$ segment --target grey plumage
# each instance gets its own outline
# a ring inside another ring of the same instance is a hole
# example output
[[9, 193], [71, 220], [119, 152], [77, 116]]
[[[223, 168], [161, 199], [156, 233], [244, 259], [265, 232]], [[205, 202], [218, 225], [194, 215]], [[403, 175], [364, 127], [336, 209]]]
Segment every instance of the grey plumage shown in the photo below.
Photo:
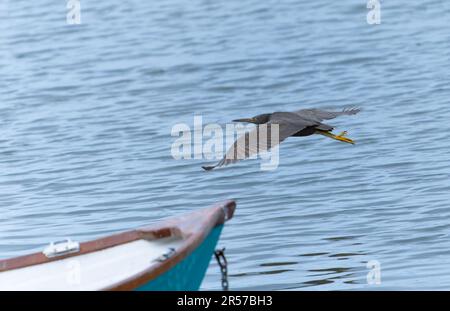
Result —
[[[248, 122], [256, 124], [255, 128], [239, 137], [229, 149], [226, 154], [216, 165], [210, 166], [203, 166], [204, 170], [209, 170], [236, 162], [239, 160], [246, 159], [259, 153], [268, 151], [273, 147], [291, 136], [307, 136], [315, 134], [321, 134], [335, 139], [353, 144], [353, 141], [343, 136], [345, 135], [337, 136], [331, 133], [333, 126], [322, 123], [322, 121], [332, 119], [342, 115], [355, 115], [361, 110], [357, 108], [351, 108], [336, 112], [317, 109], [303, 109], [292, 112], [276, 112], [269, 114], [262, 114], [251, 118], [239, 119], [233, 121], [240, 122]], [[279, 138], [274, 141], [270, 139], [272, 131], [276, 130], [273, 126], [275, 123], [278, 127], [279, 131]], [[257, 137], [257, 143], [251, 144], [249, 139]], [[267, 129], [267, 139], [260, 139], [260, 138]]]

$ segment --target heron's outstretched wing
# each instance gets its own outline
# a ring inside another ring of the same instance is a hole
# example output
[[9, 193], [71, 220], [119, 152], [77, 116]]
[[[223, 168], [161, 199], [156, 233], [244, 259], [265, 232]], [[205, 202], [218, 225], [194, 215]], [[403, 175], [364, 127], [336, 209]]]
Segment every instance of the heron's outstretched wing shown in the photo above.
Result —
[[[210, 170], [214, 168], [224, 166], [241, 160], [246, 159], [261, 153], [269, 151], [273, 147], [279, 144], [288, 137], [296, 133], [307, 126], [308, 126], [308, 123], [302, 122], [295, 123], [275, 116], [273, 116], [271, 121], [266, 124], [259, 125], [252, 130], [240, 136], [228, 150], [225, 156], [214, 166], [201, 166], [206, 170]], [[278, 128], [278, 135], [275, 134]]]
[[334, 112], [332, 111], [328, 111], [317, 109], [304, 109], [296, 111], [294, 112], [303, 118], [317, 122], [320, 122], [324, 120], [334, 119], [335, 118], [342, 115], [352, 115], [356, 114], [361, 111], [360, 110], [359, 108], [352, 108], [348, 109], [345, 109], [341, 111]]

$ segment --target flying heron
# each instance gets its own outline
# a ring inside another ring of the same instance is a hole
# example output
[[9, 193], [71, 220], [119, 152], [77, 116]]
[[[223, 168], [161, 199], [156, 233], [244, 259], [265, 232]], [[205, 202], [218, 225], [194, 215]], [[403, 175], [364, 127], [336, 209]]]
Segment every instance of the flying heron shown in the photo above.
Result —
[[[322, 135], [339, 141], [355, 145], [354, 141], [346, 136], [347, 132], [345, 131], [337, 135], [332, 133], [334, 127], [321, 121], [332, 119], [342, 115], [352, 115], [357, 114], [360, 110], [358, 107], [335, 112], [316, 109], [304, 109], [292, 112], [277, 112], [261, 114], [251, 118], [245, 118], [233, 120], [233, 122], [243, 122], [256, 124], [256, 128], [239, 137], [229, 149], [226, 154], [216, 165], [208, 166], [202, 166], [203, 169], [208, 170], [234, 163], [241, 159], [248, 158], [261, 152], [268, 151], [272, 147], [280, 143], [287, 138], [293, 136], [298, 137], [316, 134]], [[250, 137], [260, 137], [262, 125], [266, 125], [266, 130], [271, 131], [272, 124], [277, 124], [279, 137], [274, 141], [268, 141], [265, 143], [258, 142], [257, 146], [248, 144]]]

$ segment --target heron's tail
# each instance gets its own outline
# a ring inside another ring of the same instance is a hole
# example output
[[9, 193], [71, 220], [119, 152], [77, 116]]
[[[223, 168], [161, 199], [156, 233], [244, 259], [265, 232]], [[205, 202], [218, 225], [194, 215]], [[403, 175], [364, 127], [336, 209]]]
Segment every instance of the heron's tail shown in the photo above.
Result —
[[213, 165], [211, 166], [202, 166], [202, 168], [206, 171], [208, 171], [213, 169], [218, 165]]
[[216, 165], [208, 166], [202, 166], [203, 169], [207, 171], [212, 170], [212, 169], [226, 165], [232, 162], [234, 162], [229, 160], [224, 157], [224, 158], [221, 159]]

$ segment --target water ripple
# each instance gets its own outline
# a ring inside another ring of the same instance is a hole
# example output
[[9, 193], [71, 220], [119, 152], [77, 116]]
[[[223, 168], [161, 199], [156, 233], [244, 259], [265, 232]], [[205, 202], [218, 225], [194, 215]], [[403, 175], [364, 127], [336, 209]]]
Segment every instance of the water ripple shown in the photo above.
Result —
[[[166, 1], [95, 2], [83, 9], [83, 25], [66, 26], [64, 7], [49, 0], [34, 4], [6, 0], [0, 6], [0, 48], [2, 79], [0, 91], [0, 208], [0, 257], [5, 258], [40, 250], [49, 241], [67, 237], [84, 240], [135, 227], [232, 197], [238, 201], [236, 216], [225, 228], [220, 244], [227, 247], [231, 288], [260, 290], [325, 289], [447, 289], [450, 285], [448, 269], [450, 214], [447, 204], [449, 198], [448, 131], [450, 80], [448, 73], [450, 44], [448, 29], [449, 2], [414, 3], [403, 1], [383, 4], [382, 25], [367, 26], [365, 2], [354, 0], [324, 3], [287, 0], [214, 2], [198, 0], [188, 2]], [[346, 130], [358, 143], [353, 148], [320, 137], [290, 138], [280, 147], [280, 168], [271, 172], [259, 171], [259, 162], [253, 159], [207, 175], [201, 170], [202, 160], [175, 161], [170, 155], [171, 127], [180, 122], [192, 124], [194, 115], [202, 115], [205, 121], [224, 124], [233, 119], [276, 110], [291, 110], [307, 107], [341, 108], [354, 105], [364, 108], [357, 117], [333, 120], [337, 130]], [[381, 263], [382, 285], [367, 285], [367, 263], [373, 259]], [[213, 262], [203, 285], [203, 289], [220, 289], [220, 271]]]

